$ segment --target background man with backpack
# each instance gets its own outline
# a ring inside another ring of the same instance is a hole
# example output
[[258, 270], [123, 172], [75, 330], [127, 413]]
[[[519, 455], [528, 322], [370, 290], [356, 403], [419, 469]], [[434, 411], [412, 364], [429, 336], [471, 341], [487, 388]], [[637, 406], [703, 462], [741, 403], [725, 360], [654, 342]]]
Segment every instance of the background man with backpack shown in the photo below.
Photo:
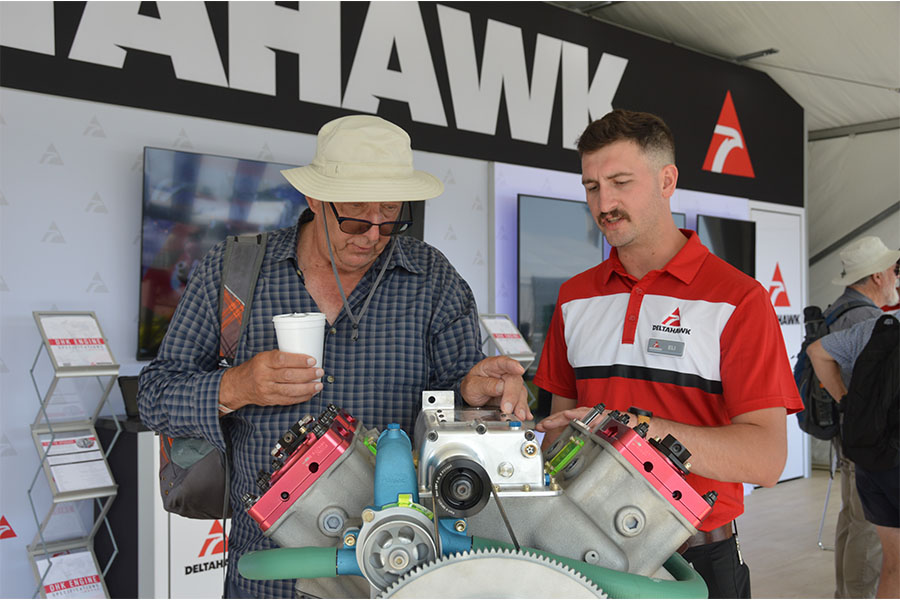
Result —
[[[826, 319], [843, 311], [830, 326], [829, 332], [845, 330], [858, 323], [882, 315], [881, 306], [897, 304], [897, 275], [895, 271], [900, 252], [888, 249], [878, 237], [866, 236], [852, 242], [840, 251], [842, 271], [831, 283], [846, 286], [843, 294], [836, 299], [825, 312]], [[833, 439], [834, 450], [839, 456], [842, 504], [838, 517], [835, 536], [835, 598], [874, 598], [881, 561], [880, 543], [874, 527], [866, 520], [855, 483], [855, 465], [843, 455], [839, 436]], [[845, 388], [849, 387], [853, 362], [840, 366], [842, 382]]]
[[[841, 431], [844, 454], [855, 461], [855, 488], [858, 492], [865, 518], [875, 526], [883, 551], [876, 598], [900, 598], [900, 442], [897, 437], [900, 426], [900, 329], [900, 323], [893, 312], [828, 335], [810, 345], [807, 352], [821, 382], [832, 396], [840, 399], [843, 414]], [[853, 369], [849, 390], [842, 377], [842, 370]]]

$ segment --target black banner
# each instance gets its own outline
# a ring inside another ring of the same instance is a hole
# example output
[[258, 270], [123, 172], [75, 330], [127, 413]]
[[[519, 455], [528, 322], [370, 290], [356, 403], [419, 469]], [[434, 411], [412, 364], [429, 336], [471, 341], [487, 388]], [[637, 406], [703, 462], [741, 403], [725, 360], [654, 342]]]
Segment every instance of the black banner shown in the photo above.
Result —
[[21, 10], [7, 4], [3, 18], [22, 18], [21, 26], [45, 30], [14, 40], [0, 40], [0, 86], [23, 90], [312, 134], [324, 123], [341, 115], [373, 112], [406, 128], [418, 150], [574, 172], [581, 168], [573, 143], [590, 118], [599, 118], [610, 106], [658, 113], [676, 134], [679, 187], [795, 206], [803, 205], [803, 109], [764, 73], [692, 52], [542, 3], [279, 2], [275, 3], [94, 3], [54, 2], [51, 18], [21, 17]]

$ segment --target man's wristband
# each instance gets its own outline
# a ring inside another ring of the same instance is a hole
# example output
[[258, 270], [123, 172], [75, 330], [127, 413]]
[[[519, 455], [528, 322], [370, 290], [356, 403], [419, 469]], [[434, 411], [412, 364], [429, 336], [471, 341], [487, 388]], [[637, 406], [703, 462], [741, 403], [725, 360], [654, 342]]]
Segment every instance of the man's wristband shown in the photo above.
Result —
[[218, 410], [222, 415], [226, 415], [231, 413], [235, 411], [232, 409], [219, 402], [218, 406]]

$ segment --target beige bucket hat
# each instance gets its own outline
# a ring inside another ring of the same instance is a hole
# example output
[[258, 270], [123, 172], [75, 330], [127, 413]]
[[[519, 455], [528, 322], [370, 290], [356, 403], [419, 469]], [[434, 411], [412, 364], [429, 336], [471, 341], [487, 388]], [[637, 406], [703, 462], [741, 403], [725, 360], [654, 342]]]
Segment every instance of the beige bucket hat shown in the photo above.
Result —
[[354, 115], [336, 119], [327, 123], [318, 131], [316, 156], [310, 165], [280, 171], [285, 178], [304, 195], [326, 202], [389, 202], [420, 201], [436, 197], [443, 193], [444, 186], [436, 177], [423, 171], [414, 170], [412, 153], [409, 136], [402, 128], [379, 117], [366, 115]]
[[842, 268], [842, 274], [831, 281], [836, 285], [849, 285], [871, 274], [882, 272], [900, 259], [900, 251], [888, 249], [877, 236], [865, 236], [852, 242], [842, 249], [840, 253]]

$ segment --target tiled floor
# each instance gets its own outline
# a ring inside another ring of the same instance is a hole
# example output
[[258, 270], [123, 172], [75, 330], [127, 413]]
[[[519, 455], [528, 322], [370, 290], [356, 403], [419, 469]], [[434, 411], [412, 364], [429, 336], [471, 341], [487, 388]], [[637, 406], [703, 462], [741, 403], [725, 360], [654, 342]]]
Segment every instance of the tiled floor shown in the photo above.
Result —
[[[834, 552], [820, 549], [817, 542], [829, 476], [827, 470], [814, 469], [811, 478], [782, 482], [771, 488], [758, 488], [745, 498], [745, 513], [737, 520], [742, 553], [751, 570], [751, 585], [753, 598], [832, 598], [834, 594]], [[833, 546], [835, 526], [840, 504], [840, 482], [838, 473], [832, 488], [822, 535], [822, 543], [829, 548]]]

